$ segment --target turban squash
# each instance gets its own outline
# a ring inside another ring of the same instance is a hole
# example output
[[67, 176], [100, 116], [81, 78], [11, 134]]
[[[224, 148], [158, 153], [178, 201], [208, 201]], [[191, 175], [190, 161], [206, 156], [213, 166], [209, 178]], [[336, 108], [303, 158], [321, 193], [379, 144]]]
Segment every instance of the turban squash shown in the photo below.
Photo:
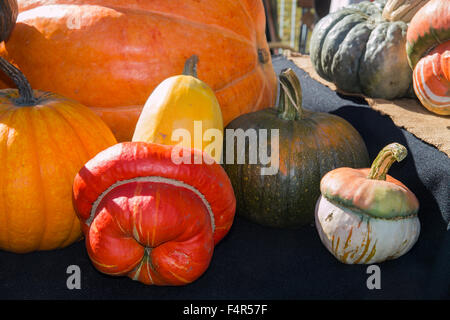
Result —
[[[313, 112], [303, 108], [300, 82], [293, 70], [287, 69], [280, 74], [281, 92], [278, 108], [270, 108], [241, 116], [230, 123], [226, 128], [224, 150], [227, 157], [233, 155], [232, 159], [224, 159], [224, 167], [231, 180], [236, 194], [238, 214], [254, 222], [272, 227], [289, 228], [298, 228], [312, 222], [314, 218], [314, 206], [320, 194], [319, 186], [320, 180], [325, 173], [337, 167], [347, 166], [364, 167], [368, 165], [368, 153], [364, 142], [356, 129], [343, 118], [327, 113]], [[239, 145], [239, 138], [248, 135], [250, 141], [253, 132], [255, 137], [254, 142], [260, 146]], [[260, 156], [267, 152], [272, 170], [268, 168]], [[259, 161], [252, 160], [253, 150], [257, 150]], [[278, 130], [278, 139], [272, 139], [276, 131], [272, 130]], [[267, 147], [260, 148], [264, 143], [267, 136]], [[245, 161], [239, 159], [242, 153]], [[272, 172], [262, 174], [264, 170]], [[267, 130], [264, 135], [261, 130]]]
[[100, 151], [116, 143], [114, 136], [104, 122], [90, 109], [75, 101], [54, 93], [32, 90], [26, 79], [20, 71], [0, 57], [0, 68], [16, 82], [18, 89], [0, 89], [0, 161], [2, 168], [0, 172], [0, 249], [20, 253], [24, 253], [39, 250], [49, 250], [64, 247], [81, 238], [81, 228], [72, 204], [72, 188], [73, 178], [84, 163]]
[[440, 115], [450, 115], [450, 0], [431, 0], [417, 12], [410, 23], [407, 34], [407, 50], [409, 62], [414, 71], [413, 76], [414, 90], [422, 105], [430, 111]]
[[393, 99], [413, 95], [412, 80], [412, 71], [409, 67], [405, 48], [408, 25], [403, 21], [387, 21], [381, 15], [386, 2], [382, 0], [376, 0], [372, 2], [365, 1], [347, 6], [324, 17], [316, 24], [311, 37], [310, 53], [311, 61], [317, 73], [323, 78], [334, 83], [340, 90], [350, 93], [360, 93], [373, 98]]
[[[81, 169], [74, 180], [73, 191], [74, 203], [85, 235], [87, 251], [92, 262], [99, 271], [111, 275], [124, 275], [146, 284], [163, 285], [183, 285], [192, 282], [202, 275], [209, 265], [214, 247], [227, 233], [232, 225], [236, 205], [233, 189], [223, 168], [215, 162], [208, 164], [204, 160], [197, 164], [195, 158], [210, 157], [201, 150], [141, 142], [124, 142], [111, 147], [99, 153]], [[176, 163], [173, 157], [182, 155], [191, 162]]]
[[371, 264], [397, 258], [408, 252], [414, 245], [418, 239], [420, 231], [420, 222], [418, 216], [419, 203], [416, 197], [404, 184], [386, 173], [394, 162], [403, 160], [407, 154], [407, 148], [397, 143], [392, 143], [382, 149], [370, 168], [357, 169], [346, 167], [336, 169], [327, 173], [320, 182], [321, 195], [317, 203], [315, 215], [316, 227], [322, 242], [329, 251], [340, 261], [347, 264]]
[[76, 100], [92, 108], [108, 124], [119, 141], [130, 141], [141, 110], [151, 92], [165, 79], [180, 73], [187, 58], [195, 54], [199, 56], [198, 76], [214, 90], [222, 110], [225, 125], [241, 114], [271, 106], [276, 100], [276, 76], [272, 66], [270, 53], [265, 34], [265, 16], [262, 0], [155, 0], [149, 1], [131, 0], [127, 1], [105, 0], [19, 0], [19, 13], [17, 26], [0, 54], [20, 66], [34, 87], [59, 93]]

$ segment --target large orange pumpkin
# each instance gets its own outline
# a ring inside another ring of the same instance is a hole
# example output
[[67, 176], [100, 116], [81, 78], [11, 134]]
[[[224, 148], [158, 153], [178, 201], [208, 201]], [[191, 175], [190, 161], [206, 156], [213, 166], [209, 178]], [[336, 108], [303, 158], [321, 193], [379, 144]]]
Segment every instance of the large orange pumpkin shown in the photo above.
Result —
[[38, 250], [49, 250], [64, 247], [81, 238], [81, 229], [72, 204], [72, 185], [75, 175], [85, 162], [102, 150], [112, 145], [116, 142], [112, 133], [103, 121], [91, 110], [77, 102], [56, 94], [31, 89], [28, 83], [19, 70], [0, 57], [0, 68], [16, 80], [18, 89], [8, 89], [0, 90], [0, 162], [0, 249], [20, 253]]
[[32, 86], [38, 89], [53, 91], [74, 99], [90, 107], [105, 120], [120, 141], [130, 140], [140, 112], [150, 94], [158, 84], [168, 77], [177, 75], [182, 71], [186, 59], [194, 54], [199, 55], [198, 78], [207, 83], [215, 92], [222, 109], [225, 126], [239, 115], [268, 107], [276, 102], [276, 79], [265, 34], [265, 16], [262, 0], [154, 0], [150, 1], [134, 0], [125, 1], [109, 0], [19, 0], [19, 14], [17, 24], [7, 44], [0, 54], [18, 65], [27, 76]]

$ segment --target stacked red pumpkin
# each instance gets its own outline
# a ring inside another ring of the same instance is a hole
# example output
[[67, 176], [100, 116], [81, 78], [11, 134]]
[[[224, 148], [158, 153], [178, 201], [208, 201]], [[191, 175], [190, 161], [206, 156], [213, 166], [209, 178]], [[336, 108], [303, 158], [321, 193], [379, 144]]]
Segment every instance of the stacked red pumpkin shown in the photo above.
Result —
[[[198, 76], [213, 89], [221, 106], [225, 125], [239, 115], [271, 106], [275, 102], [277, 86], [269, 49], [265, 35], [265, 16], [262, 0], [154, 0], [150, 1], [132, 0], [125, 1], [109, 0], [19, 0], [19, 14], [16, 26], [4, 48], [0, 48], [0, 55], [19, 66], [34, 87], [59, 93], [83, 103], [94, 110], [109, 126], [119, 141], [130, 141], [141, 110], [149, 95], [162, 80], [180, 73], [187, 58], [194, 54], [199, 55]], [[12, 84], [3, 84], [0, 80], [0, 86], [7, 87]]]
[[[81, 228], [72, 204], [72, 186], [73, 178], [86, 161], [102, 150], [117, 142], [109, 128], [93, 111], [81, 104], [56, 93], [33, 90], [28, 81], [21, 71], [0, 56], [0, 72], [10, 78], [17, 89], [0, 89], [0, 143], [3, 147], [0, 152], [0, 162], [3, 166], [0, 175], [0, 249], [18, 253], [25, 253], [38, 250], [49, 250], [66, 247], [81, 238]], [[2, 1], [0, 8], [0, 41], [6, 41], [14, 27], [17, 15], [17, 2], [13, 0]]]

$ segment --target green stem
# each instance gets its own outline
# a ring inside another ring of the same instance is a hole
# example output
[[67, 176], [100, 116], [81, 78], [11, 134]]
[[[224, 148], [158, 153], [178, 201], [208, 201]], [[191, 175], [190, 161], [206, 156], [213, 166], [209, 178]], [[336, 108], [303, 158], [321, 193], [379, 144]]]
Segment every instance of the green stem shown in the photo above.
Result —
[[19, 93], [19, 98], [15, 100], [15, 103], [22, 106], [32, 106], [36, 104], [37, 100], [34, 96], [34, 93], [32, 88], [28, 81], [22, 72], [2, 57], [0, 57], [0, 69], [14, 82], [18, 89]]
[[183, 75], [190, 76], [197, 78], [197, 71], [198, 57], [197, 55], [193, 55], [188, 59], [186, 61], [183, 72]]
[[280, 96], [278, 108], [278, 117], [285, 120], [294, 120], [301, 119], [303, 115], [302, 102], [302, 90], [300, 82], [298, 78], [293, 70], [289, 68], [282, 71], [279, 77], [280, 83]]
[[397, 161], [398, 162], [402, 161], [407, 155], [407, 149], [402, 145], [398, 143], [391, 143], [383, 148], [373, 162], [369, 172], [368, 179], [382, 180], [386, 180], [386, 175], [392, 164]]

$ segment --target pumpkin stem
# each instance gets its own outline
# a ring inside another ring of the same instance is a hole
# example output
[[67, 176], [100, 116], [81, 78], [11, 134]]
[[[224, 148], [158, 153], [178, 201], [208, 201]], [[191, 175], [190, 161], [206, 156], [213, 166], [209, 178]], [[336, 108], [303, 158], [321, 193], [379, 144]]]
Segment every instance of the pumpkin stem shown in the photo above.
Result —
[[300, 82], [294, 71], [289, 68], [284, 70], [283, 70], [279, 77], [281, 89], [280, 94], [280, 98], [278, 108], [278, 117], [285, 120], [296, 120], [301, 119], [303, 115], [302, 102], [302, 90]]
[[197, 78], [197, 71], [198, 57], [197, 55], [193, 55], [188, 59], [186, 61], [183, 72], [183, 75], [190, 76]]
[[367, 179], [386, 180], [386, 175], [388, 171], [391, 166], [395, 161], [399, 162], [403, 160], [407, 155], [407, 149], [402, 145], [398, 143], [391, 143], [383, 148], [379, 153], [375, 160], [373, 162]]
[[14, 82], [18, 89], [19, 93], [19, 98], [15, 100], [15, 103], [19, 105], [24, 106], [28, 105], [28, 106], [36, 104], [37, 100], [34, 96], [33, 90], [30, 84], [22, 72], [2, 57], [0, 57], [0, 68], [3, 72], [7, 74], [10, 79]]

